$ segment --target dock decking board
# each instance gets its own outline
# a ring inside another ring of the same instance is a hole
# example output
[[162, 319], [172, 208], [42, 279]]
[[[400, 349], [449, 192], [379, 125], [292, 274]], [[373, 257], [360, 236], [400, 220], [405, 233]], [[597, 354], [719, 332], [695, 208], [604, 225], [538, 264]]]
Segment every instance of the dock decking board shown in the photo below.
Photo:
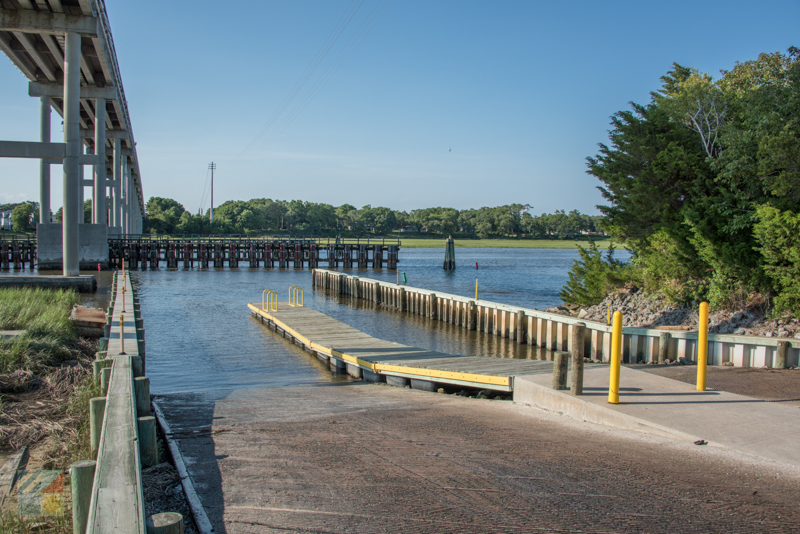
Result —
[[373, 373], [418, 378], [422, 380], [438, 381], [506, 391], [511, 391], [513, 387], [513, 376], [552, 372], [552, 362], [544, 360], [505, 359], [479, 356], [462, 356], [442, 353], [421, 348], [404, 345], [374, 337], [318, 311], [302, 306], [293, 307], [286, 302], [279, 302], [277, 311], [262, 310], [261, 303], [252, 303], [247, 305], [254, 315], [269, 322], [313, 351], [360, 367]]

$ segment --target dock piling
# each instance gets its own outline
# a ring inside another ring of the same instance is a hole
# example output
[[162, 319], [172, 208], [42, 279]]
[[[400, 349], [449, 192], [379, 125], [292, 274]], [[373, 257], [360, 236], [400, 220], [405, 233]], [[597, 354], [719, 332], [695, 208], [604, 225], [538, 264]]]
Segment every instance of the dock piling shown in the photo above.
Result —
[[553, 370], [552, 389], [557, 390], [567, 390], [567, 380], [569, 357], [569, 353], [564, 351], [555, 351], [553, 354], [554, 359]]
[[572, 363], [571, 384], [571, 391], [572, 395], [582, 395], [583, 387], [584, 363], [584, 356], [583, 354], [585, 342], [585, 333], [586, 325], [582, 323], [573, 325], [571, 330], [570, 349]]

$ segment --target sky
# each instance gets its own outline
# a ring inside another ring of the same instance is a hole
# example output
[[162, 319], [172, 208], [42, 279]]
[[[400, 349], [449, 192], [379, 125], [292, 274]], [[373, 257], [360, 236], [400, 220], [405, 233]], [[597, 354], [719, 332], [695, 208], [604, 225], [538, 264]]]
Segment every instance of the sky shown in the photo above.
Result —
[[[596, 178], [586, 174], [586, 157], [597, 154], [597, 144], [607, 141], [610, 116], [634, 102], [646, 103], [674, 61], [715, 75], [763, 52], [785, 52], [791, 45], [800, 46], [800, 1], [591, 2], [366, 0], [204, 1], [106, 0], [107, 8], [136, 140], [145, 197], [172, 197], [194, 213], [209, 208], [208, 165], [215, 162], [214, 202], [263, 198], [388, 207], [401, 210], [440, 206], [463, 209], [514, 203], [531, 204], [533, 214], [575, 209], [592, 215], [603, 202]], [[39, 100], [27, 96], [27, 80], [4, 55], [0, 60], [0, 140], [39, 141]], [[38, 199], [38, 161], [0, 159], [0, 203]], [[52, 210], [62, 205], [62, 167], [52, 166]], [[53, 112], [53, 141], [62, 139], [61, 118]]]

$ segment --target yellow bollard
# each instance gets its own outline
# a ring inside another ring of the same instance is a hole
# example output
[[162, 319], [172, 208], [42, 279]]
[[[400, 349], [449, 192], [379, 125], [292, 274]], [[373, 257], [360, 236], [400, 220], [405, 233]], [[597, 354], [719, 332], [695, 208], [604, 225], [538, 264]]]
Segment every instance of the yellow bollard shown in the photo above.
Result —
[[475, 291], [475, 299], [477, 302], [478, 298], [478, 278], [476, 278]]
[[620, 311], [616, 311], [613, 316], [612, 337], [611, 343], [610, 366], [610, 377], [608, 403], [619, 404], [620, 373], [621, 361], [622, 314]]
[[697, 370], [696, 391], [706, 391], [707, 358], [708, 346], [708, 333], [709, 311], [709, 306], [707, 302], [701, 302], [699, 308], [698, 343], [698, 353]]

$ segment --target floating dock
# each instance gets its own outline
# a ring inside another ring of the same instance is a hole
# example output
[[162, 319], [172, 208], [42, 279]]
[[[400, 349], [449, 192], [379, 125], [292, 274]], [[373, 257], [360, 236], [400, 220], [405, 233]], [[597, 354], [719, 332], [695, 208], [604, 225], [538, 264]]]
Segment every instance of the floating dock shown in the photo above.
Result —
[[433, 391], [440, 385], [448, 384], [507, 392], [513, 391], [515, 376], [552, 372], [552, 361], [540, 360], [505, 359], [482, 356], [463, 356], [447, 354], [376, 338], [318, 311], [302, 306], [293, 306], [286, 302], [280, 302], [277, 306], [278, 311], [267, 309], [260, 303], [249, 303], [248, 307], [254, 316], [317, 355], [321, 360], [327, 360], [332, 368], [346, 369], [350, 375], [374, 382], [385, 382], [402, 387], [408, 385], [415, 389]]

